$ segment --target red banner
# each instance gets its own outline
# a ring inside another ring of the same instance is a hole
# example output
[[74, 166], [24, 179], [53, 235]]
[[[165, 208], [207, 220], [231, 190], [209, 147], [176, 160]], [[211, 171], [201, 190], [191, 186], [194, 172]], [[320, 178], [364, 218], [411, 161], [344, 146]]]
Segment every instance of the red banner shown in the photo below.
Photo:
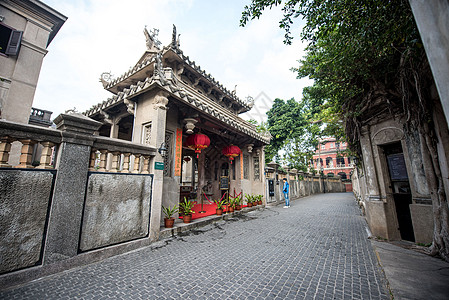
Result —
[[176, 138], [175, 157], [175, 176], [181, 176], [182, 156], [182, 130], [181, 128], [177, 128], [176, 133]]
[[241, 152], [240, 155], [240, 160], [241, 174], [240, 179], [243, 179], [244, 175], [243, 159], [243, 152]]

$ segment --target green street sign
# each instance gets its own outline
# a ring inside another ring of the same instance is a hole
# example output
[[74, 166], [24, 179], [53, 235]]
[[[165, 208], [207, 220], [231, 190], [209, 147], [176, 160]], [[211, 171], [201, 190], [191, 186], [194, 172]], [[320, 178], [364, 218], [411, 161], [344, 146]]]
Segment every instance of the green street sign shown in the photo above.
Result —
[[162, 162], [155, 162], [155, 170], [164, 170], [164, 163]]

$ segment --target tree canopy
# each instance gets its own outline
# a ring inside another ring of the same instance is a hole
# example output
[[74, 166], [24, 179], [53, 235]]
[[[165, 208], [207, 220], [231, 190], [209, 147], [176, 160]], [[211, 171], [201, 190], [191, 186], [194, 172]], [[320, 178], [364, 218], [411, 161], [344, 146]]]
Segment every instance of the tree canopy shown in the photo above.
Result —
[[[361, 124], [361, 117], [378, 99], [390, 104], [379, 109], [392, 111], [404, 109], [409, 116], [412, 108], [410, 104], [412, 93], [403, 91], [415, 89], [417, 85], [425, 87], [424, 81], [428, 81], [430, 73], [422, 58], [425, 53], [407, 0], [376, 1], [350, 0], [324, 1], [320, 0], [253, 0], [242, 14], [241, 25], [244, 26], [250, 19], [259, 18], [265, 8], [281, 5], [284, 15], [278, 25], [285, 30], [285, 43], [290, 44], [293, 38], [290, 30], [294, 23], [295, 18], [302, 17], [307, 21], [300, 37], [307, 42], [306, 56], [299, 61], [299, 66], [294, 68], [299, 78], [307, 76], [315, 81], [313, 86], [304, 89], [304, 98], [311, 111], [315, 110], [315, 117], [329, 124], [328, 132], [339, 137], [343, 134], [341, 128], [345, 127], [346, 136], [351, 146], [357, 150]], [[427, 109], [421, 109], [419, 116], [423, 119]]]
[[422, 162], [433, 203], [435, 228], [432, 253], [440, 255], [449, 262], [448, 202], [445, 191], [439, 161], [435, 129], [432, 116], [433, 110], [431, 91], [434, 84], [430, 68], [408, 0], [285, 0], [252, 0], [250, 5], [245, 6], [240, 23], [242, 27], [250, 20], [260, 17], [265, 9], [277, 6], [282, 6], [283, 16], [278, 26], [286, 31], [284, 43], [290, 44], [294, 38], [290, 32], [296, 18], [301, 17], [306, 21], [300, 37], [307, 42], [306, 53], [295, 69], [299, 78], [307, 76], [315, 81], [313, 86], [304, 90], [304, 100], [316, 114], [330, 124], [329, 130], [335, 129], [337, 134], [341, 124], [350, 147], [361, 157], [360, 139], [362, 126], [375, 118], [390, 117], [400, 115], [405, 118], [404, 132], [419, 134], [422, 147]]
[[301, 170], [306, 171], [312, 156], [312, 152], [317, 145], [315, 133], [320, 131], [318, 125], [310, 121], [309, 109], [305, 102], [298, 102], [293, 98], [286, 101], [276, 98], [272, 107], [267, 113], [268, 119], [267, 124], [267, 128], [270, 132], [272, 136], [271, 144], [266, 147], [266, 160], [270, 161], [278, 155], [279, 150], [284, 150], [283, 158], [291, 168], [295, 168]]

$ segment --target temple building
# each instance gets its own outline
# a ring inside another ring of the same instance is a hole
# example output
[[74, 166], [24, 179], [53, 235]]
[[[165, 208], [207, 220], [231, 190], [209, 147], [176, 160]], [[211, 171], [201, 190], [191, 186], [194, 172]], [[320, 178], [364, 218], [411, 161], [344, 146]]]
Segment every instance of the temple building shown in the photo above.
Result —
[[221, 198], [225, 191], [264, 194], [264, 146], [270, 142], [270, 135], [258, 133], [254, 125], [242, 119], [239, 114], [249, 111], [253, 105], [251, 98], [244, 100], [237, 97], [235, 93], [227, 89], [182, 52], [175, 25], [173, 28], [172, 41], [168, 46], [162, 47], [157, 39], [158, 30], [154, 29], [149, 32], [145, 27], [146, 50], [134, 66], [124, 74], [114, 79], [107, 73], [103, 73], [101, 80], [105, 89], [114, 95], [82, 114], [103, 123], [99, 131], [100, 135], [152, 146], [160, 150], [149, 164], [150, 173], [154, 174], [154, 184], [152, 198], [152, 218], [155, 211], [160, 211], [162, 205], [166, 207], [175, 205], [184, 198], [195, 200], [199, 203]]

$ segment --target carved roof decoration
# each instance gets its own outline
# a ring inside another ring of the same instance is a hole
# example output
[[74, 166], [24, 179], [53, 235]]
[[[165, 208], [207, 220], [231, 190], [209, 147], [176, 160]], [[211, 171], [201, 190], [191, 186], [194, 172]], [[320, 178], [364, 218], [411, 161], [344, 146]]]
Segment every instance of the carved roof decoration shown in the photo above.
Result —
[[[116, 95], [94, 106], [83, 114], [87, 116], [92, 116], [100, 113], [104, 110], [122, 103], [128, 106], [128, 112], [133, 113], [134, 101], [131, 99], [142, 93], [155, 88], [164, 89], [170, 93], [170, 97], [174, 97], [188, 105], [201, 111], [243, 133], [267, 144], [270, 142], [271, 135], [257, 133], [255, 126], [239, 117], [237, 114], [251, 109], [253, 102], [246, 102], [240, 99], [198, 66], [179, 49], [179, 36], [176, 36], [176, 28], [174, 27], [172, 43], [155, 54], [147, 50], [136, 65], [127, 72], [106, 84], [104, 88]], [[196, 85], [192, 86], [182, 80], [181, 75], [188, 76], [190, 72], [195, 72], [197, 77], [196, 82], [197, 86], [201, 81], [207, 81], [211, 86], [206, 95], [196, 90]], [[168, 61], [175, 65], [182, 64], [180, 68], [174, 70], [169, 67], [164, 67], [163, 63]]]

